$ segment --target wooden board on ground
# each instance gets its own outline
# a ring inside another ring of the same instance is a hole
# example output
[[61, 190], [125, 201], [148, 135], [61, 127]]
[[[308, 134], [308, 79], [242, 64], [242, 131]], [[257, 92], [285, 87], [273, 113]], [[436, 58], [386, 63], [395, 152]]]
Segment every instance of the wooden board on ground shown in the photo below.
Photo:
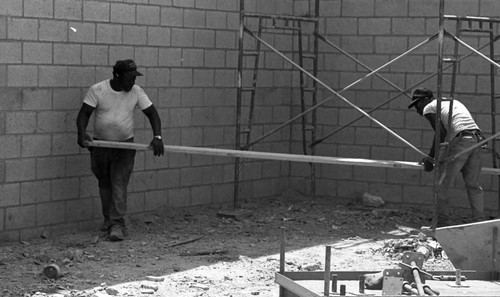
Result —
[[498, 238], [498, 234], [500, 227], [500, 220], [486, 221], [468, 224], [443, 227], [436, 229], [436, 238], [443, 248], [450, 260], [457, 269], [483, 271], [500, 272], [498, 262], [500, 258], [499, 248], [500, 242]]

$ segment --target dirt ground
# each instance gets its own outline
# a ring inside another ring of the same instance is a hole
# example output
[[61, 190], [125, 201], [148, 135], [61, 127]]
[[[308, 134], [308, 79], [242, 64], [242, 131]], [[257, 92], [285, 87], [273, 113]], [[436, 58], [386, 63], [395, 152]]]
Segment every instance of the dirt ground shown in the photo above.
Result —
[[[411, 229], [430, 224], [431, 212], [412, 209], [396, 209], [368, 207], [357, 202], [348, 204], [330, 201], [305, 199], [299, 195], [285, 195], [274, 199], [244, 204], [238, 212], [228, 208], [203, 207], [165, 211], [154, 215], [138, 216], [130, 219], [127, 239], [120, 242], [110, 242], [102, 232], [96, 231], [51, 236], [27, 242], [18, 242], [0, 245], [0, 297], [20, 296], [27, 297], [42, 296], [75, 297], [138, 296], [239, 296], [278, 296], [279, 287], [274, 281], [275, 274], [279, 269], [280, 235], [284, 226], [286, 237], [286, 271], [324, 270], [325, 246], [332, 245], [331, 270], [369, 270], [380, 271], [387, 268], [397, 268], [403, 251], [414, 250], [420, 241], [418, 233]], [[435, 257], [432, 251], [429, 258], [424, 264], [424, 270], [453, 270], [453, 265], [445, 258]], [[56, 264], [61, 275], [56, 279], [52, 279], [43, 274], [44, 268], [51, 264]], [[430, 246], [434, 244], [430, 238], [424, 241]]]

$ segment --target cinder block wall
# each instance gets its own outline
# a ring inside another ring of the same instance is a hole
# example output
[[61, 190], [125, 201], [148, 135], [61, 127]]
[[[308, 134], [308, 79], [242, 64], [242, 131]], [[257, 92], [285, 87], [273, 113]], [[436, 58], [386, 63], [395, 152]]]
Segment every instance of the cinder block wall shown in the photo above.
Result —
[[[111, 67], [117, 59], [134, 58], [145, 76], [137, 79], [158, 108], [163, 122], [163, 134], [166, 144], [234, 148], [238, 18], [238, 0], [1, 0], [0, 6], [0, 175], [0, 241], [26, 239], [39, 236], [42, 231], [63, 232], [70, 230], [95, 228], [102, 220], [96, 182], [90, 171], [88, 152], [76, 145], [75, 118], [85, 92], [91, 84], [111, 77]], [[437, 0], [322, 0], [321, 5], [321, 33], [374, 69], [437, 31]], [[129, 208], [131, 215], [181, 206], [231, 203], [233, 198], [233, 159], [195, 155], [169, 154], [162, 158], [153, 158], [151, 152], [139, 152], [129, 190]], [[352, 199], [366, 191], [382, 196], [388, 202], [429, 206], [432, 198], [432, 174], [406, 170], [343, 166], [317, 165], [317, 192], [319, 196]], [[264, 50], [261, 61], [255, 130], [257, 136], [298, 113], [299, 107], [296, 71], [268, 50]], [[373, 123], [364, 118], [317, 146], [317, 155], [379, 159], [417, 161], [420, 156]], [[240, 199], [254, 199], [278, 195], [289, 187], [309, 193], [309, 164], [250, 160], [245, 163], [240, 190]], [[475, 57], [460, 68], [459, 96], [471, 109], [486, 133], [490, 131], [487, 64]], [[432, 133], [425, 122], [406, 107], [408, 100], [400, 97], [373, 114], [376, 118], [424, 151], [428, 150]], [[401, 87], [406, 88], [436, 70], [437, 47], [434, 43], [380, 72]], [[367, 73], [359, 66], [321, 44], [320, 59], [320, 78], [337, 91]], [[397, 93], [378, 78], [370, 78], [342, 93], [347, 99], [367, 110]], [[340, 100], [332, 100], [318, 111], [319, 137], [355, 118], [359, 114]], [[247, 11], [300, 16], [310, 14], [311, 0], [270, 1], [266, 0], [246, 0]], [[300, 134], [296, 125], [270, 137], [254, 148], [262, 151], [300, 153]], [[447, 5], [447, 14], [494, 16], [500, 5], [497, 0], [454, 1]], [[147, 119], [138, 110], [136, 118], [136, 141], [147, 144], [152, 136]], [[273, 45], [291, 54], [293, 38], [277, 34], [266, 36]], [[488, 209], [496, 209], [496, 178], [485, 176], [483, 180], [488, 192]], [[458, 211], [465, 211], [468, 205], [460, 181], [456, 191]], [[483, 43], [484, 39], [470, 38], [471, 44]], [[332, 95], [322, 90], [319, 99]], [[485, 156], [485, 165], [489, 167], [492, 158]], [[435, 79], [426, 86], [435, 87]]]
[[[76, 142], [76, 116], [88, 87], [94, 83], [112, 77], [112, 66], [118, 59], [133, 58], [144, 75], [137, 80], [158, 108], [162, 120], [164, 144], [234, 148], [237, 56], [237, 35], [239, 24], [239, 1], [224, 0], [1, 0], [0, 6], [0, 156], [0, 242], [38, 237], [43, 231], [54, 232], [94, 228], [102, 221], [96, 181], [90, 171], [89, 155], [86, 149], [80, 149]], [[231, 158], [168, 153], [162, 158], [154, 158], [151, 152], [139, 152], [129, 188], [129, 213], [135, 214], [182, 206], [232, 203], [234, 166]], [[287, 187], [287, 163], [253, 161], [246, 164], [241, 189], [241, 199], [275, 196]], [[262, 97], [279, 99], [260, 104], [256, 130], [272, 126], [289, 117], [288, 105], [289, 82], [275, 88], [271, 83], [262, 91]], [[251, 11], [292, 14], [292, 1], [250, 1], [246, 7]], [[147, 118], [137, 109], [136, 116], [136, 143], [150, 143], [152, 134]], [[263, 143], [262, 147], [275, 151], [288, 152], [288, 133], [283, 133]], [[268, 70], [269, 75], [284, 68], [282, 64]], [[275, 120], [272, 114], [280, 116]]]
[[[345, 0], [341, 1], [322, 1], [322, 33], [331, 41], [373, 69], [378, 68], [432, 35], [438, 32], [439, 0]], [[318, 191], [320, 195], [350, 199], [358, 198], [365, 192], [380, 196], [392, 204], [431, 206], [433, 199], [433, 173], [426, 173], [422, 171], [365, 167], [321, 165], [318, 169]], [[364, 118], [324, 141], [317, 148], [319, 155], [386, 160], [420, 161], [422, 156], [371, 121]], [[476, 54], [462, 62], [458, 70], [456, 98], [466, 104], [487, 136], [491, 135], [492, 127], [489, 91], [489, 64]], [[432, 141], [433, 133], [427, 121], [416, 114], [414, 110], [407, 110], [409, 99], [402, 95], [371, 114], [378, 120], [427, 154]], [[385, 68], [379, 73], [403, 89], [407, 89], [437, 71], [438, 44], [436, 40]], [[320, 41], [322, 64], [320, 77], [336, 90], [341, 90], [368, 73], [364, 68]], [[399, 92], [374, 75], [342, 93], [349, 100], [366, 111], [394, 97]], [[340, 127], [358, 117], [359, 113], [339, 99], [334, 99], [318, 110], [319, 132], [320, 137]], [[459, 0], [445, 2], [445, 14], [464, 16], [475, 16], [500, 17], [500, 1], [488, 0], [476, 1]], [[498, 196], [498, 177], [486, 175], [481, 179], [486, 192], [486, 208], [496, 215]], [[456, 214], [467, 214], [470, 209], [461, 176], [451, 193]], [[477, 48], [487, 42], [486, 35], [462, 35], [464, 41]], [[302, 176], [306, 168], [300, 164], [292, 164], [292, 176]], [[493, 167], [491, 154], [483, 153], [483, 167]], [[443, 88], [445, 96], [449, 96], [450, 76], [445, 74]], [[435, 91], [437, 81], [435, 77], [422, 84]], [[453, 51], [453, 42], [445, 40], [445, 52], [450, 55]], [[455, 22], [446, 21], [445, 28], [455, 34]], [[460, 54], [470, 53], [465, 47], [460, 47]], [[496, 75], [497, 90], [500, 81]], [[323, 98], [333, 95], [325, 92]]]

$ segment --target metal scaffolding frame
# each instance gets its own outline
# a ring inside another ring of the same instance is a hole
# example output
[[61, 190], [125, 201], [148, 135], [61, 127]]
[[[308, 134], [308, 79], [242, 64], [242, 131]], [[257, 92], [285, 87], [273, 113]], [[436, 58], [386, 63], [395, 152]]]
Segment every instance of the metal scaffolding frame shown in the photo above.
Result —
[[[464, 17], [444, 15], [444, 0], [439, 0], [439, 28], [438, 32], [376, 69], [372, 69], [330, 41], [318, 31], [319, 21], [319, 0], [311, 0], [314, 4], [314, 17], [303, 17], [257, 14], [245, 12], [244, 0], [240, 0], [240, 19], [239, 42], [237, 102], [235, 150], [247, 150], [257, 143], [282, 129], [297, 120], [302, 119], [303, 154], [314, 154], [316, 145], [362, 118], [367, 118], [407, 145], [421, 155], [427, 158], [427, 155], [370, 115], [374, 111], [403, 95], [409, 97], [408, 92], [432, 78], [437, 77], [437, 89], [438, 113], [436, 127], [440, 125], [440, 109], [442, 100], [453, 100], [457, 71], [457, 66], [460, 62], [474, 54], [478, 55], [490, 63], [492, 136], [478, 144], [474, 148], [491, 141], [494, 168], [498, 168], [498, 155], [495, 142], [500, 133], [496, 133], [495, 108], [495, 68], [500, 66], [495, 59], [494, 44], [500, 37], [495, 35], [494, 24], [500, 23], [499, 19], [480, 17]], [[301, 104], [301, 113], [293, 117], [262, 135], [252, 139], [251, 132], [257, 82], [257, 70], [259, 66], [259, 57], [261, 46], [265, 47], [278, 55], [300, 72]], [[438, 40], [438, 64], [437, 71], [410, 87], [404, 90], [378, 73], [386, 67], [436, 39]], [[319, 40], [341, 53], [368, 71], [367, 74], [337, 92], [317, 78], [318, 44]], [[347, 100], [342, 94], [357, 84], [372, 76], [376, 76], [398, 91], [397, 95], [369, 110], [365, 111]], [[359, 117], [317, 140], [316, 129], [316, 109], [335, 98], [339, 98], [360, 113]], [[263, 29], [267, 29], [262, 20], [272, 20], [271, 29], [292, 30], [299, 35], [299, 62], [297, 63], [264, 40], [262, 36]], [[302, 48], [302, 31], [301, 26], [303, 22], [314, 23], [313, 39], [314, 49], [310, 57], [314, 61], [312, 71], [306, 70], [304, 66], [304, 54]], [[490, 41], [477, 50], [460, 39], [460, 34], [465, 32], [472, 33], [488, 33]], [[236, 157], [235, 161], [234, 192], [234, 202], [235, 208], [239, 208], [239, 181], [243, 163], [240, 159]], [[255, 58], [252, 82], [250, 86], [244, 84], [243, 79], [244, 57], [251, 57]], [[449, 97], [443, 97], [443, 76], [448, 68], [452, 68], [452, 86]], [[245, 128], [242, 119], [242, 103], [245, 91], [250, 93], [250, 99], [248, 117]], [[444, 58], [444, 43], [445, 37], [455, 41], [454, 58]], [[256, 50], [250, 51], [245, 50], [243, 39], [245, 35], [252, 37], [257, 43]], [[317, 88], [320, 85], [333, 95], [319, 102], [316, 100]], [[257, 18], [260, 26], [256, 34], [245, 25], [247, 18]], [[445, 20], [455, 20], [457, 24], [457, 31], [455, 35], [446, 31], [444, 27]], [[437, 205], [438, 168], [444, 164], [436, 163], [434, 182], [435, 210]], [[311, 191], [315, 194], [315, 167], [311, 163]], [[467, 54], [459, 57], [458, 45], [464, 46], [471, 51]], [[305, 95], [308, 91], [313, 95], [310, 104], [306, 104]], [[480, 51], [489, 46], [490, 56], [483, 55]], [[313, 85], [306, 85], [304, 78], [309, 78]], [[439, 130], [436, 134], [435, 143], [439, 143]], [[435, 159], [439, 160], [439, 149], [436, 149]], [[306, 137], [309, 122], [310, 138]], [[277, 25], [278, 21], [283, 21], [285, 25], [281, 26]], [[472, 24], [478, 23], [479, 28], [473, 28]], [[243, 144], [241, 135], [246, 135]], [[290, 28], [289, 23], [297, 24]], [[450, 63], [446, 67], [443, 63]], [[463, 27], [464, 23], [470, 26]]]

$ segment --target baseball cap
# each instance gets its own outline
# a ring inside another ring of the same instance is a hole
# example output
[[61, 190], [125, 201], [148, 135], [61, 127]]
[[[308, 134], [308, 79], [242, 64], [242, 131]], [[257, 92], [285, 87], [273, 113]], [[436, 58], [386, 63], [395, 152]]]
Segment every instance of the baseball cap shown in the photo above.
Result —
[[143, 74], [137, 71], [137, 67], [135, 63], [132, 59], [127, 59], [125, 60], [118, 60], [113, 67], [114, 72], [119, 73], [131, 72], [131, 73], [136, 75], [137, 76], [143, 76]]
[[429, 89], [423, 88], [418, 88], [414, 90], [412, 94], [412, 100], [409, 106], [407, 107], [409, 108], [413, 107], [416, 103], [422, 99], [427, 98], [433, 98], [433, 93]]

